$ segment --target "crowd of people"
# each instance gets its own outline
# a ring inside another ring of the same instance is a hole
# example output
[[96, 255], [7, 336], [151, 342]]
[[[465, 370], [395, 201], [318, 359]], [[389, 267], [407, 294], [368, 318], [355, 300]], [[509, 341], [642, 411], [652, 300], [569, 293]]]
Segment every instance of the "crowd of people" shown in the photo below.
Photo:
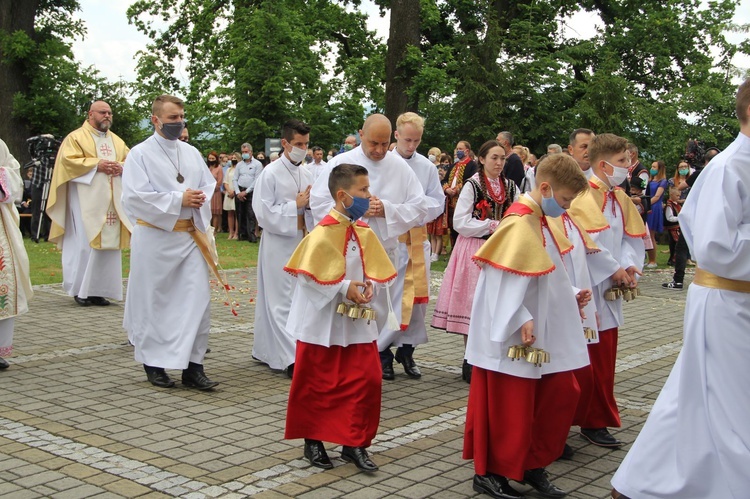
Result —
[[[681, 290], [689, 248], [700, 264], [688, 297], [685, 346], [644, 430], [613, 480], [613, 497], [742, 497], [748, 487], [750, 435], [744, 418], [750, 401], [740, 385], [747, 374], [747, 295], [750, 291], [746, 228], [750, 214], [750, 79], [737, 92], [737, 113], [742, 131], [727, 151], [708, 150], [706, 174], [681, 162], [669, 180], [662, 160], [643, 167], [637, 147], [621, 136], [579, 128], [570, 133], [567, 148], [551, 143], [539, 160], [504, 130], [474, 150], [467, 140], [458, 141], [451, 156], [434, 147], [426, 156], [417, 152], [425, 127], [424, 118], [408, 111], [392, 121], [382, 114], [368, 115], [360, 131], [324, 160], [322, 147], [310, 147], [314, 129], [293, 118], [281, 128], [281, 150], [268, 160], [247, 142], [235, 153], [209, 151], [205, 156], [187, 142], [183, 100], [164, 94], [152, 102], [153, 135], [131, 149], [110, 130], [114, 116], [107, 102], [92, 103], [86, 122], [62, 141], [52, 176], [47, 213], [52, 221], [48, 237], [62, 249], [63, 289], [81, 306], [105, 306], [122, 298], [121, 249], [131, 247], [130, 271], [123, 325], [149, 383], [162, 389], [176, 386], [167, 370], [181, 370], [183, 386], [212, 391], [218, 384], [203, 371], [210, 324], [210, 275], [229, 289], [218, 269], [214, 232], [259, 245], [252, 359], [292, 378], [284, 438], [304, 439], [303, 454], [313, 467], [332, 468], [324, 442], [342, 445], [341, 457], [367, 473], [378, 469], [367, 451], [378, 430], [383, 380], [395, 381], [394, 360], [412, 380], [423, 376], [414, 356], [418, 346], [428, 342], [426, 324], [431, 265], [450, 243], [450, 256], [432, 319], [432, 327], [463, 336], [462, 378], [469, 383], [463, 457], [474, 461], [473, 490], [497, 498], [522, 497], [509, 480], [529, 484], [545, 497], [563, 497], [567, 493], [549, 480], [545, 467], [574, 453], [566, 441], [571, 426], [579, 426], [581, 437], [602, 448], [619, 448], [624, 444], [609, 431], [622, 425], [614, 393], [619, 330], [624, 325], [623, 301], [637, 295], [642, 270], [654, 266], [657, 235], [665, 230], [673, 241], [674, 280], [663, 287]], [[0, 141], [0, 208], [6, 231], [0, 231], [0, 248], [13, 259], [0, 270], [4, 299], [0, 317], [0, 356], [12, 352], [13, 317], [25, 311], [32, 294], [14, 201], [25, 202], [19, 166]]]

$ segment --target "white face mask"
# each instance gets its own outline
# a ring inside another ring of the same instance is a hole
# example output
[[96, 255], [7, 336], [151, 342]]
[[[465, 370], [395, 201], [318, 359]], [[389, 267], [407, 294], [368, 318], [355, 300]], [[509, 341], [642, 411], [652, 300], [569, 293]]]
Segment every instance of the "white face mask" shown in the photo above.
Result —
[[289, 156], [290, 160], [294, 163], [299, 163], [304, 160], [307, 152], [306, 149], [304, 149], [293, 146], [291, 152], [289, 152]]
[[610, 183], [611, 187], [619, 186], [621, 184], [626, 180], [628, 172], [628, 168], [616, 166], [606, 161], [604, 162], [613, 167], [613, 173], [611, 176], [605, 173]]
[[429, 161], [434, 163], [436, 160], [436, 156], [432, 154], [431, 153], [428, 157]]
[[327, 161], [332, 161], [330, 160], [334, 157], [332, 155], [328, 155], [327, 157]]

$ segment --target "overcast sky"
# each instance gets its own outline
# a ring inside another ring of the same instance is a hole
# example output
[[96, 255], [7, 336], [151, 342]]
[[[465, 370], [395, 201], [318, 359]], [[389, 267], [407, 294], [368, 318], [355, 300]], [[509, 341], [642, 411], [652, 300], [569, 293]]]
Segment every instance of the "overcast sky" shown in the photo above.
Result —
[[[125, 81], [135, 81], [136, 52], [145, 48], [150, 39], [136, 30], [135, 26], [128, 24], [126, 13], [128, 6], [135, 0], [80, 0], [81, 10], [75, 15], [85, 22], [88, 32], [85, 40], [76, 40], [73, 45], [74, 56], [86, 66], [93, 65], [105, 77], [112, 81], [116, 81], [121, 78]], [[585, 38], [593, 36], [594, 32], [593, 23], [597, 20], [591, 14], [580, 13], [569, 22], [570, 30], [567, 35]], [[368, 0], [364, 0], [362, 9], [369, 14], [368, 26], [386, 39], [388, 31], [388, 16], [381, 18], [376, 7]], [[742, 0], [736, 12], [735, 22], [739, 24], [750, 23], [750, 0]], [[750, 68], [750, 56], [734, 61], [739, 67]], [[730, 35], [730, 39], [736, 42], [749, 35]]]

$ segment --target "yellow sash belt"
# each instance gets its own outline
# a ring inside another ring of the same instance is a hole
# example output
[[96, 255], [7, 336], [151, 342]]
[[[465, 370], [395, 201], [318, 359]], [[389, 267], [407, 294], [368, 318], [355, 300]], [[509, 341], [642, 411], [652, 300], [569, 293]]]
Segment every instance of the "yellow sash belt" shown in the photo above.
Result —
[[[194, 240], [204, 259], [220, 284], [228, 291], [229, 287], [226, 281], [220, 271], [211, 253], [208, 238], [205, 233], [198, 230], [195, 226], [193, 219], [179, 219], [176, 223], [171, 232], [188, 232]], [[164, 230], [138, 218], [137, 224], [147, 227]]]
[[711, 288], [746, 293], [750, 293], [750, 281], [735, 280], [721, 277], [699, 268], [697, 268], [693, 282], [701, 286]]
[[404, 285], [402, 299], [401, 330], [406, 330], [410, 322], [414, 303], [426, 303], [429, 299], [429, 291], [426, 272], [426, 264], [424, 256], [423, 242], [427, 239], [427, 235], [426, 226], [414, 228], [399, 237], [399, 242], [406, 244], [409, 258], [405, 274]]

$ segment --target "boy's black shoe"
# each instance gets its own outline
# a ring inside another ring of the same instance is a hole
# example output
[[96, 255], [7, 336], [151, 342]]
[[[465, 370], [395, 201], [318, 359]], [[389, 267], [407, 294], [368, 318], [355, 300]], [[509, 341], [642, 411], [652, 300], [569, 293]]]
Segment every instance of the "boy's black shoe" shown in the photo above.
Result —
[[9, 363], [4, 359], [0, 357], [0, 369], [6, 369], [9, 367]]
[[382, 379], [385, 380], [395, 380], [395, 375], [392, 362], [389, 362], [382, 365]]
[[572, 460], [575, 454], [574, 450], [571, 446], [566, 443], [564, 447], [563, 451], [561, 455], [558, 459], [568, 460]]
[[668, 289], [682, 290], [683, 288], [683, 283], [679, 283], [674, 281], [670, 282], [661, 284], [663, 288]]
[[581, 436], [593, 444], [601, 447], [614, 448], [619, 448], [624, 444], [616, 439], [608, 432], [607, 428], [581, 428]]
[[525, 496], [514, 489], [504, 476], [489, 474], [483, 476], [475, 474], [473, 480], [473, 490], [477, 492], [486, 494], [494, 498], [501, 499], [515, 499], [522, 498]]
[[332, 469], [333, 465], [321, 441], [315, 440], [305, 439], [304, 450], [304, 457], [309, 461], [312, 466], [323, 469]]
[[550, 498], [560, 498], [565, 497], [567, 493], [556, 486], [549, 481], [548, 474], [544, 468], [537, 468], [535, 469], [524, 471], [524, 479], [521, 483], [530, 485], [542, 496]]
[[379, 469], [377, 465], [371, 461], [364, 447], [358, 447], [342, 446], [341, 458], [348, 462], [353, 462], [358, 469], [369, 472], [373, 472]]

